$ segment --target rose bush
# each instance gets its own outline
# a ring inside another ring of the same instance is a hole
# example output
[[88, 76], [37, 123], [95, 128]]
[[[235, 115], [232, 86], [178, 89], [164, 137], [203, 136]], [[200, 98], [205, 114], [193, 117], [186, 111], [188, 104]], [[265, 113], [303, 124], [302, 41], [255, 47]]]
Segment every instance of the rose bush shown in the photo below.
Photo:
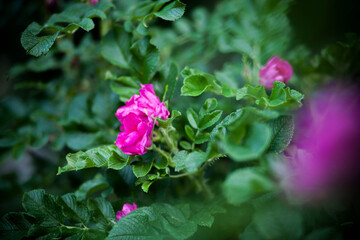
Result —
[[[242, 239], [279, 239], [284, 240], [345, 239], [357, 230], [358, 212], [358, 192], [354, 187], [358, 178], [357, 164], [359, 103], [356, 90], [344, 92], [344, 85], [353, 90], [359, 75], [359, 37], [355, 34], [343, 34], [344, 29], [351, 29], [351, 20], [344, 25], [340, 12], [347, 8], [343, 0], [335, 18], [320, 15], [335, 5], [330, 4], [325, 8], [315, 1], [269, 0], [229, 0], [225, 1], [175, 0], [100, 0], [32, 1], [14, 0], [1, 2], [2, 21], [0, 27], [5, 36], [2, 50], [7, 54], [0, 56], [0, 71], [5, 70], [0, 90], [0, 213], [0, 239], [80, 239], [84, 240], [119, 239]], [[358, 14], [352, 2], [349, 17]], [[321, 88], [332, 89], [331, 94], [322, 94]], [[312, 47], [306, 40], [307, 33], [314, 41]], [[331, 35], [324, 34], [325, 29], [332, 29]]]

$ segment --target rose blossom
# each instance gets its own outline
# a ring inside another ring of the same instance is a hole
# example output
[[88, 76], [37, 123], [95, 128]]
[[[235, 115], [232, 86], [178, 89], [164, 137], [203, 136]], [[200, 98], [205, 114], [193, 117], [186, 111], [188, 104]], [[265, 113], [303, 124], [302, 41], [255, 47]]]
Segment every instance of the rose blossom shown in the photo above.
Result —
[[97, 4], [99, 0], [90, 0], [90, 4], [93, 5]]
[[122, 211], [118, 211], [116, 214], [116, 220], [118, 221], [123, 217], [128, 214], [132, 211], [133, 211], [138, 208], [136, 204], [137, 203], [133, 203], [133, 205], [129, 204], [128, 205], [127, 203], [123, 205]]
[[140, 94], [132, 96], [125, 104], [116, 111], [115, 115], [122, 124], [120, 128], [121, 132], [119, 134], [115, 143], [125, 154], [136, 155], [141, 155], [147, 153], [147, 148], [151, 147], [152, 143], [151, 139], [153, 127], [153, 117], [158, 117], [166, 120], [170, 114], [166, 107], [155, 94], [152, 84], [145, 85], [141, 85], [142, 89], [139, 90]]
[[260, 77], [260, 81], [259, 82], [260, 84], [265, 86], [265, 88], [269, 89], [273, 88], [273, 82], [278, 81], [280, 81], [286, 84], [287, 84], [293, 74], [293, 71], [291, 65], [286, 61], [281, 60], [278, 56], [274, 56], [267, 62], [266, 66], [265, 66], [261, 68], [259, 73]]
[[316, 201], [336, 196], [341, 196], [343, 192], [350, 191], [347, 188], [351, 186], [359, 176], [359, 170], [360, 164], [358, 160], [360, 145], [360, 130], [359, 123], [360, 113], [359, 106], [360, 102], [359, 91], [339, 88], [322, 91], [310, 100], [310, 106], [305, 105], [301, 112], [302, 113], [297, 119], [299, 129], [303, 129], [296, 134], [294, 141], [295, 151], [291, 152], [279, 175], [286, 192], [293, 196], [296, 200], [311, 200]]

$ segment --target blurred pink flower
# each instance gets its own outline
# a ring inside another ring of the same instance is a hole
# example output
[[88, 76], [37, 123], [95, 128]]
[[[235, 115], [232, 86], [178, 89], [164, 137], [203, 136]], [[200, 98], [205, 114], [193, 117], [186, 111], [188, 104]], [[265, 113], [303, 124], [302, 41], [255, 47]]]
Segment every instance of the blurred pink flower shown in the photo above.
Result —
[[320, 200], [338, 193], [351, 185], [350, 183], [358, 176], [360, 164], [358, 157], [360, 148], [360, 128], [359, 124], [360, 110], [360, 99], [357, 93], [354, 91], [335, 89], [331, 91], [323, 91], [316, 97], [312, 99], [309, 107], [304, 109], [298, 119], [300, 123], [298, 127], [299, 134], [295, 140], [296, 150], [288, 158], [289, 161], [282, 173], [282, 178], [286, 191], [296, 198], [308, 200]]
[[97, 4], [99, 1], [100, 0], [90, 0], [90, 4], [93, 5]]
[[273, 82], [276, 81], [280, 81], [286, 84], [288, 83], [288, 82], [291, 78], [293, 74], [293, 71], [291, 65], [286, 61], [281, 60], [278, 56], [274, 56], [267, 62], [266, 66], [262, 67], [259, 72], [260, 79], [259, 83], [264, 86], [268, 89], [272, 89], [273, 87]]
[[167, 109], [164, 103], [160, 102], [160, 99], [155, 94], [152, 84], [141, 85], [142, 89], [139, 90], [140, 94], [132, 96], [125, 104], [116, 111], [115, 115], [122, 124], [120, 128], [121, 132], [119, 134], [115, 143], [125, 154], [136, 155], [141, 155], [147, 153], [147, 148], [151, 147], [152, 143], [151, 139], [153, 127], [153, 117], [158, 117], [165, 120], [169, 117], [170, 113]]
[[132, 211], [133, 211], [138, 208], [136, 204], [134, 202], [133, 205], [129, 204], [128, 205], [127, 203], [123, 205], [122, 211], [118, 211], [116, 214], [116, 220], [118, 221], [123, 217], [128, 214]]

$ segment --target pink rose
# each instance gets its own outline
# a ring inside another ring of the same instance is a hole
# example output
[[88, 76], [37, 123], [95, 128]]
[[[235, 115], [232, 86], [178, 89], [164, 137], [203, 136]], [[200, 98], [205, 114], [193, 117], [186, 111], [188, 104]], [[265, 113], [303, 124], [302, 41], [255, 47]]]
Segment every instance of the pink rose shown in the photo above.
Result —
[[99, 0], [90, 0], [90, 4], [93, 5], [97, 4]]
[[287, 163], [280, 174], [285, 190], [297, 200], [316, 201], [343, 195], [356, 183], [360, 175], [359, 151], [360, 147], [360, 132], [359, 123], [360, 113], [359, 106], [360, 102], [359, 91], [346, 89], [337, 88], [318, 92], [302, 110], [301, 115], [297, 117], [298, 129], [303, 129], [295, 135], [293, 143], [297, 148], [295, 152], [290, 152]]
[[135, 155], [141, 155], [147, 153], [147, 148], [151, 147], [152, 143], [151, 139], [153, 127], [153, 117], [158, 117], [165, 120], [169, 117], [170, 113], [167, 109], [164, 103], [160, 102], [160, 99], [155, 94], [152, 84], [141, 85], [142, 89], [139, 89], [140, 95], [135, 95], [116, 111], [115, 115], [122, 124], [120, 128], [121, 132], [119, 134], [115, 144], [126, 154]]
[[138, 208], [136, 204], [134, 202], [133, 205], [129, 204], [128, 205], [127, 203], [123, 205], [122, 211], [118, 211], [116, 214], [116, 220], [118, 221], [123, 217], [128, 214], [132, 211], [133, 211]]
[[260, 77], [260, 84], [265, 86], [265, 88], [270, 89], [274, 88], [273, 87], [273, 82], [278, 81], [280, 81], [286, 84], [288, 83], [288, 82], [291, 78], [293, 74], [293, 71], [291, 65], [286, 61], [281, 60], [278, 56], [274, 56], [267, 62], [266, 66], [265, 66], [261, 68], [259, 73]]

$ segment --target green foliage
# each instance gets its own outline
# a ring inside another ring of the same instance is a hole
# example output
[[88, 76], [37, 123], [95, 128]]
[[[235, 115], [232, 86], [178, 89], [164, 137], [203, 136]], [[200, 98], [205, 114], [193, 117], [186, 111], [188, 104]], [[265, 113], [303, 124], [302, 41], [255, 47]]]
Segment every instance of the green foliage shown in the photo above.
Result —
[[172, 21], [174, 21], [180, 18], [181, 18], [185, 11], [185, 4], [181, 3], [180, 1], [176, 0], [167, 5], [162, 9], [159, 11], [154, 13], [154, 15], [165, 20]]
[[[39, 238], [50, 239], [56, 237], [60, 238], [87, 239], [105, 239], [114, 222], [115, 214], [111, 204], [102, 198], [93, 199], [89, 199], [88, 204], [78, 201], [73, 193], [66, 194], [60, 197], [55, 197], [47, 193], [43, 190], [33, 190], [24, 194], [23, 199], [23, 206], [26, 212], [22, 213], [10, 213], [2, 218], [1, 224], [1, 228], [6, 231], [6, 238], [13, 237], [18, 240], [23, 236], [34, 238]], [[95, 224], [100, 228], [94, 228]]]
[[112, 229], [107, 239], [180, 239], [187, 239], [195, 233], [197, 229], [197, 225], [206, 226], [211, 226], [213, 221], [213, 214], [225, 212], [223, 208], [215, 203], [209, 204], [209, 206], [201, 207], [197, 207], [194, 213], [191, 212], [189, 205], [175, 206], [163, 203], [156, 203], [146, 207], [142, 207], [132, 212], [128, 215], [120, 219], [120, 220]]
[[[237, 0], [217, 1], [216, 7], [188, 9], [184, 18], [185, 5], [178, 0], [126, 0], [114, 1], [102, 0], [93, 7], [86, 1], [74, 4], [67, 1], [58, 1], [57, 8], [66, 10], [42, 20], [45, 24], [31, 23], [22, 34], [21, 43], [28, 54], [37, 57], [15, 65], [8, 74], [4, 87], [6, 94], [0, 103], [0, 123], [0, 159], [4, 166], [4, 177], [0, 182], [0, 191], [5, 200], [17, 198], [17, 192], [42, 186], [52, 192], [65, 194], [56, 197], [40, 189], [24, 193], [23, 204], [25, 212], [4, 214], [0, 223], [0, 239], [216, 239], [220, 238], [261, 239], [341, 239], [341, 229], [352, 222], [334, 210], [328, 210], [332, 215], [321, 213], [324, 222], [318, 220], [312, 212], [292, 206], [277, 197], [278, 188], [271, 161], [275, 161], [291, 143], [294, 132], [293, 112], [301, 106], [304, 95], [295, 89], [308, 93], [331, 78], [353, 77], [358, 75], [359, 43], [357, 35], [347, 35], [345, 41], [327, 46], [316, 56], [297, 41], [287, 18], [295, 8], [288, 0]], [[167, 120], [155, 118], [151, 146], [146, 154], [139, 156], [127, 156], [113, 144], [119, 131], [119, 123], [114, 114], [119, 107], [139, 91], [140, 84], [152, 84], [157, 95], [172, 113]], [[269, 58], [276, 55], [290, 62], [295, 73], [288, 86], [275, 81], [273, 89], [267, 91], [259, 82], [259, 71]], [[136, 202], [139, 208], [115, 222], [115, 212], [126, 202]], [[53, 173], [65, 155], [66, 166], [58, 168], [58, 174], [91, 168], [96, 168], [55, 177]], [[50, 14], [52, 10], [40, 8], [38, 3], [31, 7]], [[12, 64], [12, 56], [3, 63], [4, 68]], [[5, 174], [14, 163], [15, 174]], [[15, 209], [13, 201], [8, 201], [9, 209]], [[183, 69], [180, 76], [182, 85], [178, 85], [179, 69]], [[13, 6], [20, 6], [20, 0], [14, 0]], [[13, 158], [24, 162], [13, 163]], [[25, 170], [32, 171], [30, 178]], [[14, 90], [8, 92], [7, 84]], [[25, 19], [28, 15], [18, 14]]]
[[[55, 14], [42, 26], [35, 22], [34, 22], [26, 28], [21, 37], [21, 43], [27, 52], [29, 54], [38, 57], [47, 53], [57, 38], [59, 34], [73, 34], [79, 27], [86, 31], [90, 31], [95, 27], [92, 18], [98, 18], [105, 19], [106, 17], [105, 11], [114, 6], [113, 4], [107, 1], [102, 1], [93, 7], [87, 4], [82, 3], [78, 3], [70, 6], [60, 14]], [[66, 27], [62, 25], [66, 23]]]
[[298, 210], [288, 206], [284, 206], [284, 205], [278, 202], [270, 203], [265, 204], [261, 205], [257, 210], [254, 216], [254, 222], [256, 227], [262, 236], [266, 239], [300, 239], [303, 233], [303, 222], [301, 214]]
[[245, 168], [236, 170], [229, 175], [225, 181], [223, 185], [223, 191], [226, 198], [229, 203], [237, 205], [241, 204], [255, 197], [268, 192], [272, 191], [275, 187], [273, 182], [268, 178], [264, 172], [264, 170], [258, 167], [254, 167], [250, 168]]
[[295, 90], [292, 90], [288, 87], [285, 88], [286, 85], [281, 82], [277, 81], [273, 83], [274, 87], [269, 98], [261, 98], [258, 103], [259, 105], [265, 107], [263, 108], [276, 109], [293, 109], [301, 106], [302, 105], [301, 100], [303, 99], [304, 95]]
[[67, 165], [63, 167], [59, 167], [58, 174], [69, 171], [79, 170], [87, 168], [96, 167], [102, 167], [106, 166], [109, 168], [119, 170], [127, 165], [127, 156], [120, 151], [115, 145], [109, 145], [107, 146], [102, 146], [97, 148], [91, 149], [85, 152], [80, 151], [74, 154], [68, 154], [66, 157]]
[[183, 85], [181, 89], [181, 95], [186, 96], [197, 96], [201, 95], [204, 91], [208, 91], [213, 92], [219, 94], [221, 94], [221, 87], [217, 84], [215, 79], [212, 75], [204, 73], [198, 70], [185, 67], [181, 73], [184, 79], [184, 81]]

